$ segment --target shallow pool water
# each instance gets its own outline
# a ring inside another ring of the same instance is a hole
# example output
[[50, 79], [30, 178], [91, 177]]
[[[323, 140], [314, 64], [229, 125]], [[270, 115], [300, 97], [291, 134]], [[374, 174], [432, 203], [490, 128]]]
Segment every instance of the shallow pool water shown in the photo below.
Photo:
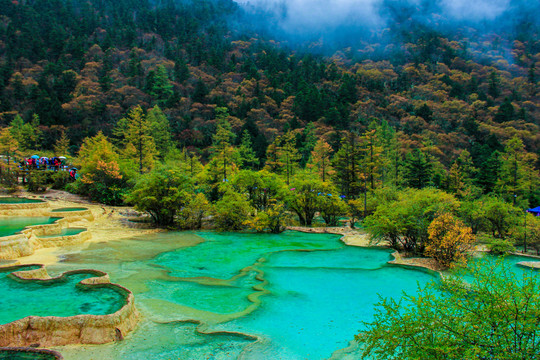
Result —
[[[342, 244], [337, 235], [288, 232], [279, 235], [202, 232], [167, 232], [133, 239], [90, 244], [87, 248], [80, 245], [61, 250], [63, 262], [48, 268], [51, 274], [78, 268], [96, 268], [109, 273], [112, 280], [134, 291], [137, 306], [143, 315], [141, 325], [122, 342], [97, 346], [56, 348], [68, 359], [175, 359], [327, 359], [333, 355], [337, 358], [356, 356], [342, 351], [362, 328], [362, 321], [372, 321], [374, 305], [382, 297], [400, 297], [403, 291], [414, 295], [418, 286], [438, 277], [434, 273], [389, 265], [391, 250], [349, 247]], [[195, 320], [202, 325], [185, 322]]]
[[71, 236], [79, 234], [87, 230], [86, 228], [64, 228], [59, 232], [61, 233], [48, 235], [38, 236], [41, 238], [53, 238], [63, 236]]
[[[145, 332], [135, 331], [122, 343], [99, 346], [99, 353], [118, 359], [136, 359], [141, 358], [166, 359], [187, 356], [192, 359], [220, 358], [233, 359], [239, 357], [250, 359], [322, 359], [330, 357], [334, 351], [347, 347], [361, 327], [361, 321], [371, 321], [374, 303], [378, 300], [377, 292], [384, 296], [400, 296], [402, 290], [414, 293], [418, 282], [422, 284], [434, 277], [428, 273], [387, 265], [391, 252], [383, 249], [367, 249], [344, 246], [336, 235], [287, 232], [278, 235], [199, 232], [157, 234], [150, 237], [92, 245], [86, 249], [67, 254], [63, 262], [48, 269], [57, 272], [80, 267], [94, 267], [110, 273], [112, 280], [134, 291], [137, 305], [143, 314]], [[58, 348], [68, 358], [90, 359], [97, 356], [98, 349], [89, 348], [85, 351]], [[198, 333], [195, 326], [180, 321], [197, 320], [203, 323], [199, 330], [209, 334]], [[239, 333], [259, 337], [259, 342], [242, 337]]]
[[68, 207], [66, 208], [61, 208], [53, 209], [52, 212], [68, 212], [83, 211], [88, 210], [88, 208], [82, 207]]
[[[64, 317], [84, 314], [101, 315], [113, 313], [120, 309], [125, 303], [125, 296], [119, 291], [109, 287], [92, 287], [77, 285], [83, 279], [94, 277], [94, 274], [88, 273], [69, 274], [59, 281], [42, 281], [36, 280], [22, 281], [9, 276], [13, 270], [5, 269], [0, 269], [0, 324], [5, 324], [31, 315], [36, 316], [57, 316]], [[28, 270], [32, 267], [26, 267], [18, 270]]]
[[13, 235], [19, 232], [28, 226], [48, 224], [51, 224], [60, 218], [54, 217], [6, 217], [4, 218], [0, 218], [0, 237]]
[[3, 360], [54, 360], [58, 358], [54, 355], [49, 353], [41, 352], [31, 352], [12, 350], [0, 349], [0, 359]]
[[21, 198], [17, 197], [0, 197], [0, 204], [19, 204], [38, 203], [42, 203], [45, 201], [38, 199]]

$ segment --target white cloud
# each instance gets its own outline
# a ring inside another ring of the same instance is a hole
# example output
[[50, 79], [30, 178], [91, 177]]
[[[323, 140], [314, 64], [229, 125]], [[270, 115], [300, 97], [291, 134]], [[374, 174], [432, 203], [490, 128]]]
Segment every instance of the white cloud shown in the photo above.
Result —
[[[383, 0], [234, 0], [240, 3], [269, 10], [278, 15], [280, 26], [285, 30], [291, 32], [310, 32], [341, 26], [362, 26], [369, 27], [384, 24], [386, 20], [381, 15], [379, 11], [383, 5]], [[440, 14], [450, 20], [491, 20], [502, 14], [508, 8], [510, 0], [432, 0], [440, 6]], [[422, 2], [418, 0], [389, 0], [397, 4], [410, 5], [418, 9]], [[434, 14], [418, 14], [430, 16]]]
[[478, 20], [486, 19], [490, 20], [499, 16], [508, 8], [509, 0], [446, 0], [442, 2], [442, 9], [444, 13], [455, 19]]

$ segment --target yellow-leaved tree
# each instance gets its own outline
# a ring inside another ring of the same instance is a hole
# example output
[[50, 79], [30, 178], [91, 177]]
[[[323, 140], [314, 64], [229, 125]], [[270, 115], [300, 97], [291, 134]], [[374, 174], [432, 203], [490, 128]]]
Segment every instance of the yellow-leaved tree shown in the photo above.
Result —
[[444, 213], [433, 220], [428, 228], [429, 240], [425, 250], [425, 255], [434, 257], [443, 267], [451, 267], [458, 263], [465, 263], [466, 259], [465, 254], [471, 247], [475, 240], [475, 238], [470, 227], [465, 226], [461, 220], [448, 213]]

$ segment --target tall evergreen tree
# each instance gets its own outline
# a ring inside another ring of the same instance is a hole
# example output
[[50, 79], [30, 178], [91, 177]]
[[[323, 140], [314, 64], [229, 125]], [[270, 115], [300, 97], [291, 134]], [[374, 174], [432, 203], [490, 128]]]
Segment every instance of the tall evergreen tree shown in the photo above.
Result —
[[432, 171], [432, 165], [425, 154], [417, 148], [411, 152], [406, 155], [405, 160], [405, 169], [404, 180], [407, 186], [409, 186], [413, 188], [420, 189], [431, 185]]
[[342, 139], [340, 148], [336, 153], [333, 160], [333, 166], [335, 170], [335, 174], [334, 181], [338, 186], [342, 194], [350, 198], [356, 198], [360, 193], [362, 187], [361, 180], [361, 176], [359, 163], [361, 154], [360, 155], [359, 141], [358, 136], [352, 132], [348, 132]]
[[532, 193], [536, 192], [539, 184], [538, 173], [535, 169], [534, 165], [538, 159], [536, 155], [527, 153], [524, 145], [522, 141], [519, 137], [515, 136], [507, 141], [504, 152], [501, 157], [501, 169], [500, 176], [497, 182], [496, 188], [500, 195], [509, 200], [515, 205], [518, 199], [528, 201]]
[[246, 130], [243, 131], [241, 143], [239, 149], [238, 148], [240, 158], [242, 163], [242, 167], [246, 169], [254, 169], [259, 161], [253, 149], [250, 133]]
[[166, 116], [157, 104], [152, 109], [148, 110], [147, 116], [147, 120], [150, 125], [151, 134], [153, 138], [158, 152], [160, 157], [164, 157], [169, 151], [173, 145], [172, 144], [170, 128], [169, 121]]
[[324, 182], [329, 181], [334, 173], [331, 161], [331, 157], [333, 150], [331, 146], [327, 142], [322, 139], [319, 139], [316, 144], [311, 154], [311, 158], [310, 162], [308, 166], [316, 168], [316, 170], [319, 175], [320, 180]]
[[137, 106], [128, 113], [128, 116], [123, 119], [122, 123], [125, 124], [124, 143], [125, 146], [124, 153], [128, 158], [135, 160], [138, 166], [138, 171], [142, 173], [149, 170], [153, 167], [155, 158], [157, 154], [156, 145], [152, 133], [152, 129], [151, 125], [140, 106]]
[[207, 170], [209, 175], [209, 181], [214, 189], [222, 182], [227, 182], [231, 174], [232, 173], [237, 170], [237, 165], [239, 161], [237, 152], [232, 145], [235, 137], [235, 135], [232, 131], [232, 127], [228, 119], [229, 117], [228, 109], [223, 107], [219, 107], [215, 109], [217, 121], [217, 128], [215, 133], [213, 136], [213, 142], [211, 148], [211, 156], [210, 161], [207, 166]]

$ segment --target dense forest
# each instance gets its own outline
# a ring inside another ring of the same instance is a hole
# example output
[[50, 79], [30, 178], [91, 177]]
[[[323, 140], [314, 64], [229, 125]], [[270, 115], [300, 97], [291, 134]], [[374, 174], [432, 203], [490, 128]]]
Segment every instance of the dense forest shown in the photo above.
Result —
[[[389, 26], [355, 41], [354, 46], [324, 51], [315, 42], [304, 42], [302, 46], [270, 38], [267, 32], [245, 24], [250, 14], [232, 0], [170, 1], [121, 0], [117, 1], [18, 1], [0, 0], [0, 127], [9, 128], [21, 156], [34, 152], [51, 153], [63, 149], [84, 167], [85, 142], [110, 141], [116, 152], [141, 172], [150, 170], [155, 162], [183, 156], [209, 165], [230, 144], [230, 170], [263, 169], [289, 177], [297, 170], [317, 168], [325, 180], [332, 179], [343, 197], [354, 199], [383, 185], [421, 188], [430, 186], [445, 190], [463, 198], [495, 193], [518, 206], [535, 206], [540, 203], [538, 170], [540, 145], [538, 97], [540, 74], [540, 45], [537, 22], [523, 22], [499, 31], [475, 31], [465, 25], [447, 32], [448, 26], [425, 25], [402, 10]], [[144, 157], [141, 139], [149, 136], [153, 147]], [[129, 128], [138, 121], [138, 129], [148, 129], [148, 133], [129, 134]]]

